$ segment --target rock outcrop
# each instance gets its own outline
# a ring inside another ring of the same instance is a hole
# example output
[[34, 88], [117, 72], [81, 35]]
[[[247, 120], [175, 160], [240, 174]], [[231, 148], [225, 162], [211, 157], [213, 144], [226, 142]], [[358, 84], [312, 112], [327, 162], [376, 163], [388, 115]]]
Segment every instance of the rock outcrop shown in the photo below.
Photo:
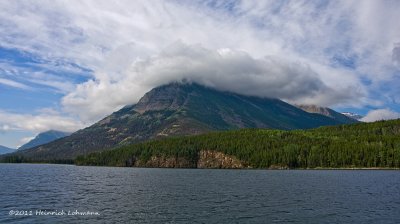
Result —
[[198, 154], [197, 160], [190, 160], [186, 158], [182, 157], [151, 156], [147, 161], [139, 160], [135, 157], [133, 157], [126, 162], [126, 166], [131, 167], [171, 168], [209, 168], [214, 169], [218, 168], [227, 169], [233, 169], [246, 168], [246, 166], [238, 159], [234, 156], [227, 155], [221, 152], [210, 150], [201, 150]]
[[234, 156], [227, 155], [221, 152], [214, 151], [210, 150], [201, 150], [199, 153], [199, 157], [197, 163], [197, 168], [244, 168], [244, 166], [241, 161]]
[[142, 163], [144, 162], [136, 164], [139, 166], [150, 167], [169, 168], [195, 168], [195, 163], [188, 160], [188, 159], [181, 157], [172, 157], [156, 156], [152, 156], [149, 160], [144, 163]]

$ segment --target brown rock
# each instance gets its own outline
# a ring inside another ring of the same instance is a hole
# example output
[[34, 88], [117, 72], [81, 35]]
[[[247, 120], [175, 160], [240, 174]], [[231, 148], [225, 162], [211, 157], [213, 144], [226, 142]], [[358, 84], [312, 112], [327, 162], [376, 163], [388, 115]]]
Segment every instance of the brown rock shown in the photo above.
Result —
[[209, 150], [201, 150], [199, 153], [199, 158], [197, 162], [197, 168], [236, 168], [244, 168], [244, 166], [241, 161], [236, 158], [235, 156], [231, 156], [224, 154], [225, 153]]

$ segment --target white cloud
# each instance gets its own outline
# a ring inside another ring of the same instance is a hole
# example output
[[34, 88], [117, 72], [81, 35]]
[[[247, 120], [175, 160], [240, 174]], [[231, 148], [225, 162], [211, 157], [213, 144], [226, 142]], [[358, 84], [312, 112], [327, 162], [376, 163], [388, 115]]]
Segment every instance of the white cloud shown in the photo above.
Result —
[[[49, 88], [57, 92], [66, 93], [71, 91], [74, 89], [74, 85], [70, 78], [61, 76], [62, 75], [56, 75], [59, 71], [66, 72], [70, 71], [63, 68], [58, 69], [51, 66], [45, 66], [44, 68], [42, 64], [37, 64], [27, 63], [24, 67], [16, 65], [10, 62], [0, 60], [0, 74], [7, 77], [12, 77], [19, 80], [24, 80], [28, 85], [8, 79], [0, 78], [0, 84], [2, 84], [21, 89], [26, 90], [36, 90], [45, 88]], [[36, 65], [40, 68], [32, 67]]]
[[23, 130], [27, 130], [32, 131], [37, 133], [49, 130], [57, 130], [69, 132], [72, 132], [84, 127], [84, 124], [75, 120], [75, 119], [67, 117], [61, 115], [49, 114], [40, 114], [36, 115], [26, 114], [17, 114], [4, 111], [0, 111], [0, 126], [3, 131]]
[[47, 74], [43, 72], [34, 72], [32, 71], [26, 79], [29, 82], [40, 86], [49, 87], [59, 92], [63, 93], [67, 93], [73, 90], [74, 88], [74, 84], [69, 80], [68, 79], [59, 77], [55, 75]]
[[347, 88], [343, 90], [339, 88], [333, 89], [324, 83], [316, 72], [306, 64], [298, 62], [293, 62], [280, 58], [271, 56], [259, 59], [255, 59], [245, 52], [232, 50], [227, 48], [217, 51], [210, 50], [197, 45], [187, 45], [180, 42], [176, 42], [165, 49], [158, 55], [144, 60], [135, 61], [122, 72], [123, 76], [111, 76], [106, 73], [95, 74], [97, 79], [79, 85], [75, 91], [64, 97], [63, 104], [66, 110], [80, 116], [85, 120], [93, 118], [98, 119], [124, 105], [134, 103], [149, 90], [154, 87], [175, 81], [186, 80], [223, 90], [248, 95], [283, 99], [289, 101], [298, 103], [311, 102], [321, 105], [329, 105], [350, 100], [354, 101], [362, 94], [355, 89]]
[[[36, 84], [46, 85], [68, 94], [62, 101], [66, 111], [80, 115], [84, 121], [93, 121], [125, 104], [135, 102], [144, 92], [157, 85], [178, 79], [187, 78], [215, 87], [247, 94], [276, 97], [292, 101], [328, 105], [342, 105], [359, 106], [384, 104], [382, 95], [374, 92], [389, 91], [385, 94], [394, 99], [397, 93], [387, 88], [380, 90], [384, 83], [389, 83], [399, 73], [395, 66], [398, 61], [396, 43], [400, 42], [400, 32], [398, 28], [400, 1], [347, 0], [337, 1], [249, 1], [225, 2], [203, 1], [199, 2], [153, 1], [121, 1], [116, 2], [104, 0], [70, 1], [30, 1], [0, 1], [0, 46], [28, 52], [55, 69], [59, 67], [68, 70], [72, 63], [94, 70], [92, 79], [75, 87], [61, 80], [36, 79]], [[178, 40], [187, 44], [188, 52], [172, 48], [159, 52]], [[192, 47], [198, 44], [204, 47]]]
[[6, 124], [2, 124], [1, 126], [0, 124], [0, 132], [5, 132], [11, 130], [10, 126]]
[[31, 87], [28, 86], [22, 83], [18, 82], [8, 79], [0, 78], [0, 84], [6, 85], [11, 87], [27, 90], [31, 90]]
[[368, 122], [372, 122], [380, 120], [387, 120], [396, 119], [400, 118], [400, 113], [393, 111], [389, 109], [376, 109], [378, 110], [373, 110], [368, 112], [368, 114], [361, 119], [361, 121]]

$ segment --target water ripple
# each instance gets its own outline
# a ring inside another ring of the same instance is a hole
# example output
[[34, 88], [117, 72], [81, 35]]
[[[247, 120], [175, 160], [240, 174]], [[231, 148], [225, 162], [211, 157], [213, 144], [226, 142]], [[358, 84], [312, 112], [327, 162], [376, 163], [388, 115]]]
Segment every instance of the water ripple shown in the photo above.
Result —
[[[310, 171], [224, 170], [166, 169], [115, 168], [107, 167], [82, 167], [62, 165], [0, 164], [0, 174], [2, 178], [0, 182], [0, 223], [157, 223], [377, 223], [400, 223], [400, 171]], [[99, 212], [101, 216], [39, 216], [19, 217], [7, 215], [10, 210], [52, 210], [90, 211]]]

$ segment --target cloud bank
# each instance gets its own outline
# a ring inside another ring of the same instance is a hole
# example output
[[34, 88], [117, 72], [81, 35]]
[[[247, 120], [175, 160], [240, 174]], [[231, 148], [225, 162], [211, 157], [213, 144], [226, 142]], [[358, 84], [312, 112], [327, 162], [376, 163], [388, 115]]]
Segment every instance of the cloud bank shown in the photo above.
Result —
[[211, 50], [198, 45], [187, 45], [178, 41], [164, 49], [161, 53], [143, 60], [134, 61], [122, 71], [122, 75], [110, 75], [110, 73], [98, 73], [95, 80], [91, 80], [77, 86], [76, 90], [64, 97], [62, 103], [66, 110], [82, 117], [82, 119], [99, 118], [105, 114], [110, 113], [117, 108], [127, 104], [136, 103], [143, 94], [154, 87], [176, 81], [185, 80], [197, 83], [218, 89], [248, 95], [273, 98], [279, 98], [287, 101], [299, 103], [312, 103], [320, 105], [330, 105], [354, 100], [364, 94], [348, 86], [343, 89], [330, 87], [322, 81], [319, 75], [307, 64], [289, 61], [283, 58], [270, 56], [257, 59], [245, 52], [228, 49]]
[[361, 119], [361, 121], [368, 122], [372, 122], [382, 120], [400, 119], [400, 113], [393, 111], [389, 109], [379, 109], [368, 112], [368, 114]]
[[57, 130], [68, 131], [72, 132], [84, 127], [84, 124], [75, 120], [71, 118], [56, 114], [42, 113], [37, 115], [25, 114], [16, 114], [0, 110], [0, 131], [6, 131], [27, 130], [32, 131], [38, 133], [49, 130]]

